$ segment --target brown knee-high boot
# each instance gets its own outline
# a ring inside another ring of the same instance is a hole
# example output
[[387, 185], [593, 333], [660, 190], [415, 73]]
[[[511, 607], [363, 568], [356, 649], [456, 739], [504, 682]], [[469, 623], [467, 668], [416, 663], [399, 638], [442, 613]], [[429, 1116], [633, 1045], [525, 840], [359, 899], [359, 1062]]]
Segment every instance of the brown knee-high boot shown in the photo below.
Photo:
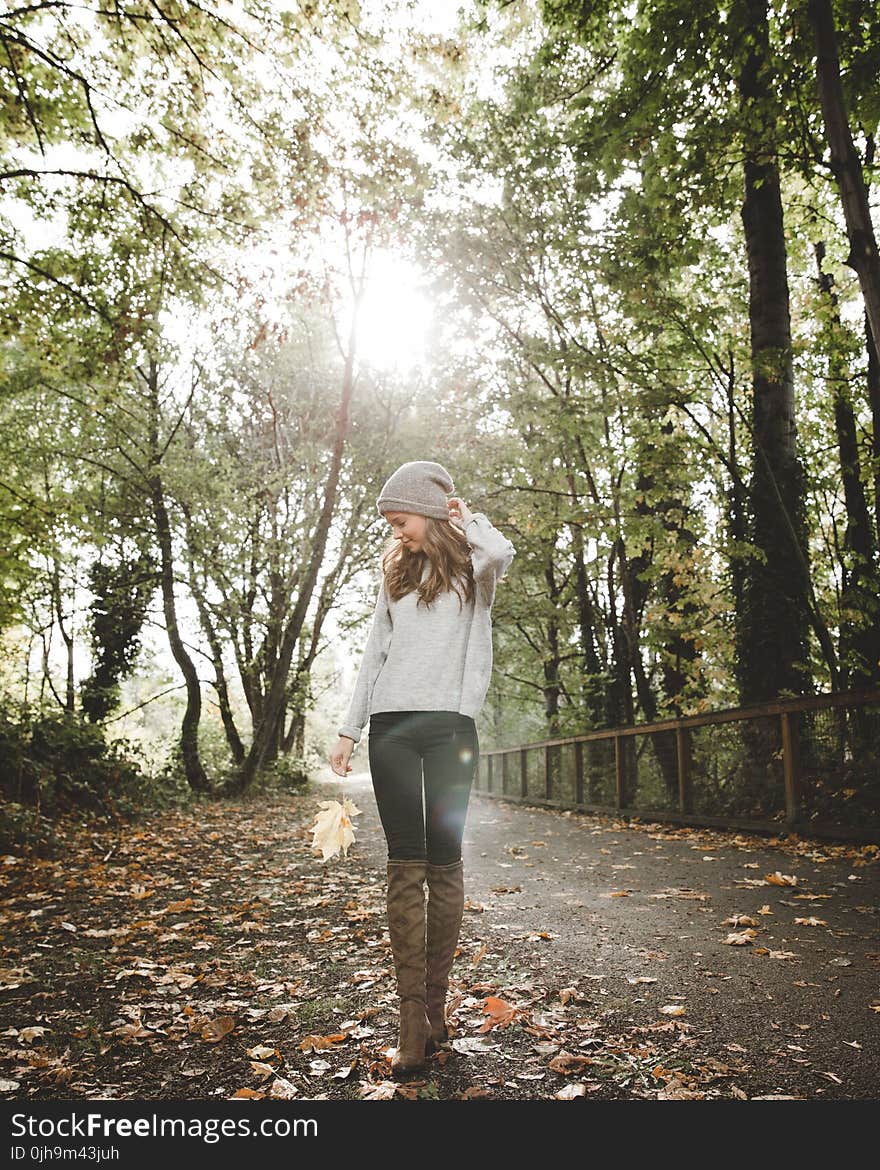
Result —
[[392, 1073], [409, 1072], [424, 1066], [426, 1056], [435, 1048], [426, 1011], [426, 927], [425, 892], [426, 862], [417, 860], [389, 860], [387, 864], [387, 912], [389, 933], [395, 965], [399, 1000], [399, 1034], [397, 1050], [392, 1060]]
[[445, 1009], [449, 975], [458, 941], [463, 914], [464, 899], [463, 880], [463, 860], [445, 865], [427, 864], [428, 903], [426, 925], [426, 1009], [431, 1028], [431, 1035], [435, 1045], [448, 1040]]

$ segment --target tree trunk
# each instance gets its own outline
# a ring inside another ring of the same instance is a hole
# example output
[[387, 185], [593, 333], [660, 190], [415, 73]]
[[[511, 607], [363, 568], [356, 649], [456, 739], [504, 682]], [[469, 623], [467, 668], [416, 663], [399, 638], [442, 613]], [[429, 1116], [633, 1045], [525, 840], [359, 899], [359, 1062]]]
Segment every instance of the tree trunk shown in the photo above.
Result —
[[809, 0], [808, 11], [813, 28], [817, 54], [817, 81], [827, 138], [831, 154], [830, 165], [838, 185], [846, 223], [850, 249], [846, 262], [858, 275], [870, 328], [876, 349], [880, 349], [880, 256], [874, 231], [861, 163], [852, 140], [841, 83], [836, 31], [831, 0]]
[[737, 80], [743, 103], [744, 200], [742, 211], [749, 271], [749, 308], [753, 397], [753, 469], [750, 487], [750, 542], [760, 552], [745, 580], [743, 607], [738, 623], [738, 674], [743, 704], [807, 692], [811, 677], [807, 632], [809, 623], [809, 574], [804, 503], [804, 476], [798, 457], [786, 249], [775, 140], [777, 108], [768, 74], [772, 66], [765, 0], [738, 0], [731, 11], [731, 22], [743, 32], [748, 48]]
[[610, 551], [608, 570], [608, 627], [610, 640], [608, 672], [609, 680], [605, 695], [604, 726], [610, 728], [633, 723], [634, 719], [634, 708], [629, 647], [624, 616], [619, 613], [614, 577], [615, 566], [619, 564], [621, 574], [626, 572], [622, 537], [618, 537]]
[[64, 620], [60, 574], [60, 567], [58, 558], [53, 558], [52, 594], [53, 604], [56, 615], [57, 624], [66, 648], [66, 690], [64, 707], [68, 712], [73, 713], [75, 708], [74, 642], [72, 637], [67, 633]]
[[174, 592], [174, 568], [171, 530], [160, 469], [158, 368], [155, 359], [150, 358], [146, 380], [149, 398], [149, 445], [150, 467], [149, 481], [155, 528], [160, 555], [160, 577], [166, 630], [172, 654], [184, 677], [186, 687], [187, 701], [181, 729], [181, 749], [186, 779], [193, 789], [200, 792], [210, 791], [210, 785], [199, 756], [198, 733], [201, 711], [201, 691], [196, 669], [180, 634]]
[[856, 418], [850, 397], [847, 349], [840, 336], [843, 330], [832, 275], [823, 271], [824, 245], [820, 240], [815, 249], [819, 288], [828, 299], [827, 325], [824, 329], [829, 368], [828, 375], [833, 403], [840, 464], [847, 518], [843, 544], [842, 589], [840, 606], [839, 677], [837, 685], [843, 689], [874, 685], [880, 676], [880, 623], [877, 612], [878, 578], [876, 559], [877, 551], [861, 476]]
[[555, 543], [550, 543], [547, 550], [548, 559], [544, 575], [547, 588], [548, 610], [549, 614], [546, 635], [546, 645], [543, 662], [545, 714], [547, 737], [551, 738], [559, 735], [560, 691], [560, 630], [557, 616], [559, 603], [559, 590], [555, 580], [553, 558]]
[[[618, 543], [622, 593], [624, 600], [624, 626], [628, 648], [629, 666], [634, 683], [636, 696], [645, 722], [654, 722], [657, 714], [657, 700], [645, 671], [641, 641], [642, 617], [651, 586], [641, 575], [653, 562], [653, 548], [646, 548], [633, 558], [628, 558], [626, 542], [622, 539]], [[653, 509], [648, 502], [648, 494], [654, 483], [653, 476], [644, 468], [641, 456], [636, 482], [636, 500], [634, 511], [639, 515], [648, 516]], [[631, 709], [631, 722], [635, 721], [635, 710]]]
[[597, 617], [589, 589], [589, 580], [585, 560], [583, 533], [581, 525], [573, 525], [571, 529], [575, 574], [579, 640], [582, 658], [580, 688], [581, 700], [590, 728], [602, 727], [602, 668], [595, 640], [596, 636]]
[[271, 683], [262, 706], [259, 720], [255, 723], [252, 743], [240, 771], [240, 788], [243, 792], [249, 787], [278, 741], [278, 730], [286, 705], [288, 679], [294, 652], [302, 630], [324, 555], [335, 508], [341, 467], [351, 423], [350, 416], [356, 331], [359, 318], [359, 309], [364, 287], [362, 283], [356, 297], [351, 319], [342, 385], [342, 396], [337, 414], [332, 456], [321, 510], [311, 544], [311, 552], [292, 613], [285, 626]]
[[866, 343], [868, 354], [867, 379], [867, 395], [871, 413], [871, 450], [873, 473], [871, 482], [873, 494], [875, 538], [880, 546], [880, 354], [875, 346], [866, 315], [865, 320]]

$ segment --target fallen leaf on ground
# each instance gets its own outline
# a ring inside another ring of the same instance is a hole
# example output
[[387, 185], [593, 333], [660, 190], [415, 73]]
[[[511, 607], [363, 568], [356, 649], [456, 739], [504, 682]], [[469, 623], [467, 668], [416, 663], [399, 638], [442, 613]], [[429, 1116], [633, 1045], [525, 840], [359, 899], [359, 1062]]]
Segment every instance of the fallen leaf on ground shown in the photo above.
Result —
[[553, 1071], [565, 1075], [569, 1075], [580, 1072], [596, 1062], [592, 1057], [576, 1055], [565, 1049], [549, 1061], [548, 1067]]
[[747, 928], [739, 933], [732, 932], [723, 940], [724, 944], [731, 945], [748, 945], [757, 935], [757, 931], [751, 928]]
[[217, 1042], [221, 1040], [235, 1028], [235, 1022], [232, 1016], [226, 1015], [210, 1020], [203, 1026], [201, 1034], [203, 1039], [209, 1042]]
[[586, 1096], [586, 1086], [581, 1082], [571, 1082], [566, 1085], [554, 1095], [556, 1099], [563, 1100], [569, 1100]]

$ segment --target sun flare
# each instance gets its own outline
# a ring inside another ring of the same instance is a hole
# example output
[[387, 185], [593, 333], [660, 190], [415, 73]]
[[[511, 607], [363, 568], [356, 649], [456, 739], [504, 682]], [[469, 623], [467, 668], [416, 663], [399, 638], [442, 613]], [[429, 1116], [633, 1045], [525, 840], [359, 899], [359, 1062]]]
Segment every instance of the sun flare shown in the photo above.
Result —
[[355, 332], [357, 352], [361, 360], [376, 368], [406, 370], [424, 360], [428, 332], [433, 314], [432, 304], [422, 290], [423, 276], [418, 267], [390, 253], [383, 252], [374, 254]]

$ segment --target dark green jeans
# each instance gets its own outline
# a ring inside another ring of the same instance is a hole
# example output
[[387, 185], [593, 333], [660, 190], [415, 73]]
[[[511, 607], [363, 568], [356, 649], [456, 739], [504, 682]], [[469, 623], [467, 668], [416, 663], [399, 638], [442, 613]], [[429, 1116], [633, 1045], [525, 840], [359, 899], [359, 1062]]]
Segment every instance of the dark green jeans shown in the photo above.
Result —
[[387, 843], [389, 860], [423, 859], [436, 864], [449, 864], [461, 859], [461, 847], [470, 794], [479, 759], [479, 743], [474, 718], [449, 711], [396, 711], [371, 714], [368, 747], [373, 788]]

